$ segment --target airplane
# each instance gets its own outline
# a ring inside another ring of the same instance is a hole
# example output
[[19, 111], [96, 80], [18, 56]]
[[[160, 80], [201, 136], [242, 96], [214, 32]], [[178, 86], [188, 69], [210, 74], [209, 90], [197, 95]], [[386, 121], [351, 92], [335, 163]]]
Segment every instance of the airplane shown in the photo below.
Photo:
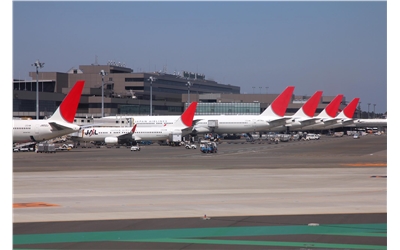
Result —
[[155, 127], [140, 127], [134, 132], [132, 136], [133, 140], [138, 141], [163, 141], [168, 140], [172, 142], [170, 143], [180, 142], [182, 137], [190, 132], [193, 125], [193, 121], [197, 106], [198, 102], [192, 102], [185, 111], [173, 124], [169, 124], [162, 127], [157, 126]]
[[353, 116], [356, 110], [358, 102], [359, 102], [360, 98], [355, 98], [335, 117], [338, 118], [337, 123], [335, 124], [325, 126], [324, 130], [325, 129], [331, 129], [348, 126], [354, 123], [354, 121]]
[[[387, 125], [387, 119], [361, 119], [353, 118], [355, 112], [360, 98], [354, 98], [351, 103], [350, 102], [338, 117], [341, 118], [341, 122], [339, 122], [338, 126], [334, 126], [337, 127], [386, 127]], [[348, 109], [346, 113], [345, 109]]]
[[85, 81], [78, 80], [63, 100], [55, 112], [49, 119], [29, 120], [13, 120], [13, 143], [26, 143], [26, 145], [33, 144], [69, 134], [80, 129], [80, 126], [73, 123], [76, 113], [81, 96]]
[[271, 129], [270, 131], [279, 132], [287, 132], [285, 131], [290, 130], [294, 131], [299, 129], [305, 126], [309, 126], [310, 125], [315, 124], [318, 119], [318, 118], [314, 117], [317, 108], [321, 98], [323, 92], [321, 91], [316, 91], [304, 104], [294, 115], [290, 116], [285, 116], [289, 119], [287, 119], [287, 124], [276, 127]]
[[208, 115], [203, 115], [195, 116], [195, 124], [193, 127], [192, 134], [196, 134], [215, 133], [219, 134], [230, 133], [236, 134], [241, 133], [249, 133], [263, 131], [267, 131], [275, 127], [286, 124], [287, 118], [284, 116], [294, 91], [294, 86], [288, 86], [268, 107], [268, 108], [259, 115], [239, 115], [235, 116], [231, 115], [216, 115], [212, 116]]
[[[312, 128], [308, 127], [305, 129], [332, 129], [344, 127], [352, 128], [357, 127], [387, 127], [387, 119], [357, 119], [353, 118], [355, 112], [360, 98], [355, 98], [334, 118], [328, 120], [330, 121], [324, 120], [321, 125], [320, 123], [318, 128]], [[333, 112], [329, 113], [333, 115]]]
[[343, 94], [339, 94], [323, 109], [321, 113], [316, 116], [315, 117], [315, 123], [310, 125], [303, 126], [296, 129], [296, 130], [300, 131], [315, 130], [322, 130], [326, 129], [326, 127], [336, 124], [340, 118], [336, 118], [339, 107], [343, 98]]
[[[294, 86], [288, 86], [271, 104], [262, 114], [258, 115], [195, 115], [193, 122], [194, 124], [192, 130], [185, 129], [185, 133], [187, 132], [193, 135], [199, 134], [214, 133], [222, 134], [225, 133], [248, 133], [262, 131], [286, 124], [287, 117], [284, 117], [285, 113], [293, 94]], [[150, 126], [161, 126], [170, 124], [177, 119], [177, 116], [127, 116], [126, 118], [132, 118], [139, 127]], [[100, 123], [108, 119], [116, 119], [112, 116], [99, 119], [96, 122]]]
[[354, 119], [352, 124], [345, 125], [345, 127], [387, 127], [387, 119]]
[[99, 127], [93, 126], [89, 128], [84, 127], [83, 126], [79, 132], [75, 132], [70, 134], [70, 138], [74, 143], [79, 142], [88, 142], [92, 141], [96, 144], [114, 144], [116, 143], [121, 144], [128, 143], [132, 141], [132, 135], [136, 128], [136, 124], [132, 127]]
[[354, 119], [353, 117], [358, 105], [360, 98], [354, 98], [337, 116], [333, 117], [337, 106], [337, 110], [341, 102], [335, 99], [331, 102], [336, 102], [326, 110], [319, 115], [319, 117], [324, 117], [318, 121], [318, 116], [310, 120], [311, 122], [313, 121], [317, 122], [314, 125], [310, 124], [306, 126], [298, 126], [295, 122], [293, 128], [291, 123], [287, 125], [292, 131], [299, 130], [310, 130], [314, 129], [318, 130], [323, 129], [323, 130], [332, 129], [343, 127], [383, 127], [387, 126], [387, 119]]
[[182, 130], [193, 125], [193, 119], [197, 106], [197, 102], [192, 102], [186, 110], [176, 119], [174, 123], [163, 126], [141, 127], [136, 123], [132, 128], [128, 127], [98, 127], [84, 128], [79, 132], [71, 133], [71, 138], [74, 142], [89, 141], [111, 144], [120, 144], [138, 141], [145, 141], [164, 140], [171, 139], [172, 136], [182, 137]]

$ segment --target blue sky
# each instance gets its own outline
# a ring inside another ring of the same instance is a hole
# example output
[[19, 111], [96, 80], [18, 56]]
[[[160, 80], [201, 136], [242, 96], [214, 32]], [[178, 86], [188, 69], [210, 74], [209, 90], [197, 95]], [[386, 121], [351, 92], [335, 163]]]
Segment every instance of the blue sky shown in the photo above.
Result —
[[360, 96], [361, 108], [367, 112], [367, 103], [371, 103], [370, 112], [375, 108], [376, 113], [387, 112], [387, 1], [370, 2], [323, 2], [273, 2], [267, 1], [245, 2], [214, 2], [210, 1], [192, 2], [148, 2], [125, 1], [119, 2], [81, 2], [77, 1], [65, 2], [52, 1], [36, 2], [13, 1], [12, 6], [12, 44], [12, 78], [30, 79], [29, 72], [36, 70], [31, 64], [38, 60], [45, 63], [43, 71], [67, 72], [70, 68], [93, 63], [106, 64], [109, 60], [123, 63], [135, 71], [157, 71], [165, 69], [169, 73], [186, 71], [197, 72], [220, 83], [241, 86], [241, 93], [279, 93], [288, 85], [295, 85], [295, 95], [311, 95], [317, 90], [322, 90], [324, 95], [344, 94], [348, 101]]

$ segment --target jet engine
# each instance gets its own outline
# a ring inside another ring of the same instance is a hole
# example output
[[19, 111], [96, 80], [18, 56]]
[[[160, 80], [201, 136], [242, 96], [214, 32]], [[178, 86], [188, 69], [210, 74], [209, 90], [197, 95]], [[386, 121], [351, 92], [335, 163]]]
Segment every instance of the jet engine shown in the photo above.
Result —
[[109, 144], [114, 143], [118, 143], [118, 138], [114, 137], [106, 137], [105, 139], [105, 143], [107, 144], [111, 143]]

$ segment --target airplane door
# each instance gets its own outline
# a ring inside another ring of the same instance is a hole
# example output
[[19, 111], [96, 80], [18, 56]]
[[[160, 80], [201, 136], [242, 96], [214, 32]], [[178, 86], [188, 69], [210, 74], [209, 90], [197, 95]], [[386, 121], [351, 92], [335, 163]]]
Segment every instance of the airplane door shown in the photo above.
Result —
[[260, 130], [265, 129], [265, 128], [267, 124], [265, 121], [258, 119], [253, 119], [252, 123], [252, 127], [254, 130], [256, 132]]
[[252, 121], [252, 128], [255, 130], [257, 127], [257, 121], [258, 120], [254, 119]]
[[35, 124], [34, 127], [34, 135], [39, 135], [39, 132], [40, 124]]

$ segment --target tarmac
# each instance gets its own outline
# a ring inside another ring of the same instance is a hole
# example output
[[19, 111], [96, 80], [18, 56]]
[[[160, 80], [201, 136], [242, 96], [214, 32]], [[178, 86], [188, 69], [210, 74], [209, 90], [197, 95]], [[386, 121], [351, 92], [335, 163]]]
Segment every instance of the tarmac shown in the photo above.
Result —
[[337, 138], [326, 136], [314, 141], [293, 141], [270, 144], [263, 142], [248, 143], [243, 140], [224, 140], [218, 147], [218, 154], [202, 154], [199, 149], [153, 145], [141, 146], [141, 150], [131, 152], [128, 147], [75, 148], [71, 150], [53, 153], [13, 152], [13, 249], [244, 249], [387, 249], [387, 136], [366, 135], [357, 140], [347, 136]]

